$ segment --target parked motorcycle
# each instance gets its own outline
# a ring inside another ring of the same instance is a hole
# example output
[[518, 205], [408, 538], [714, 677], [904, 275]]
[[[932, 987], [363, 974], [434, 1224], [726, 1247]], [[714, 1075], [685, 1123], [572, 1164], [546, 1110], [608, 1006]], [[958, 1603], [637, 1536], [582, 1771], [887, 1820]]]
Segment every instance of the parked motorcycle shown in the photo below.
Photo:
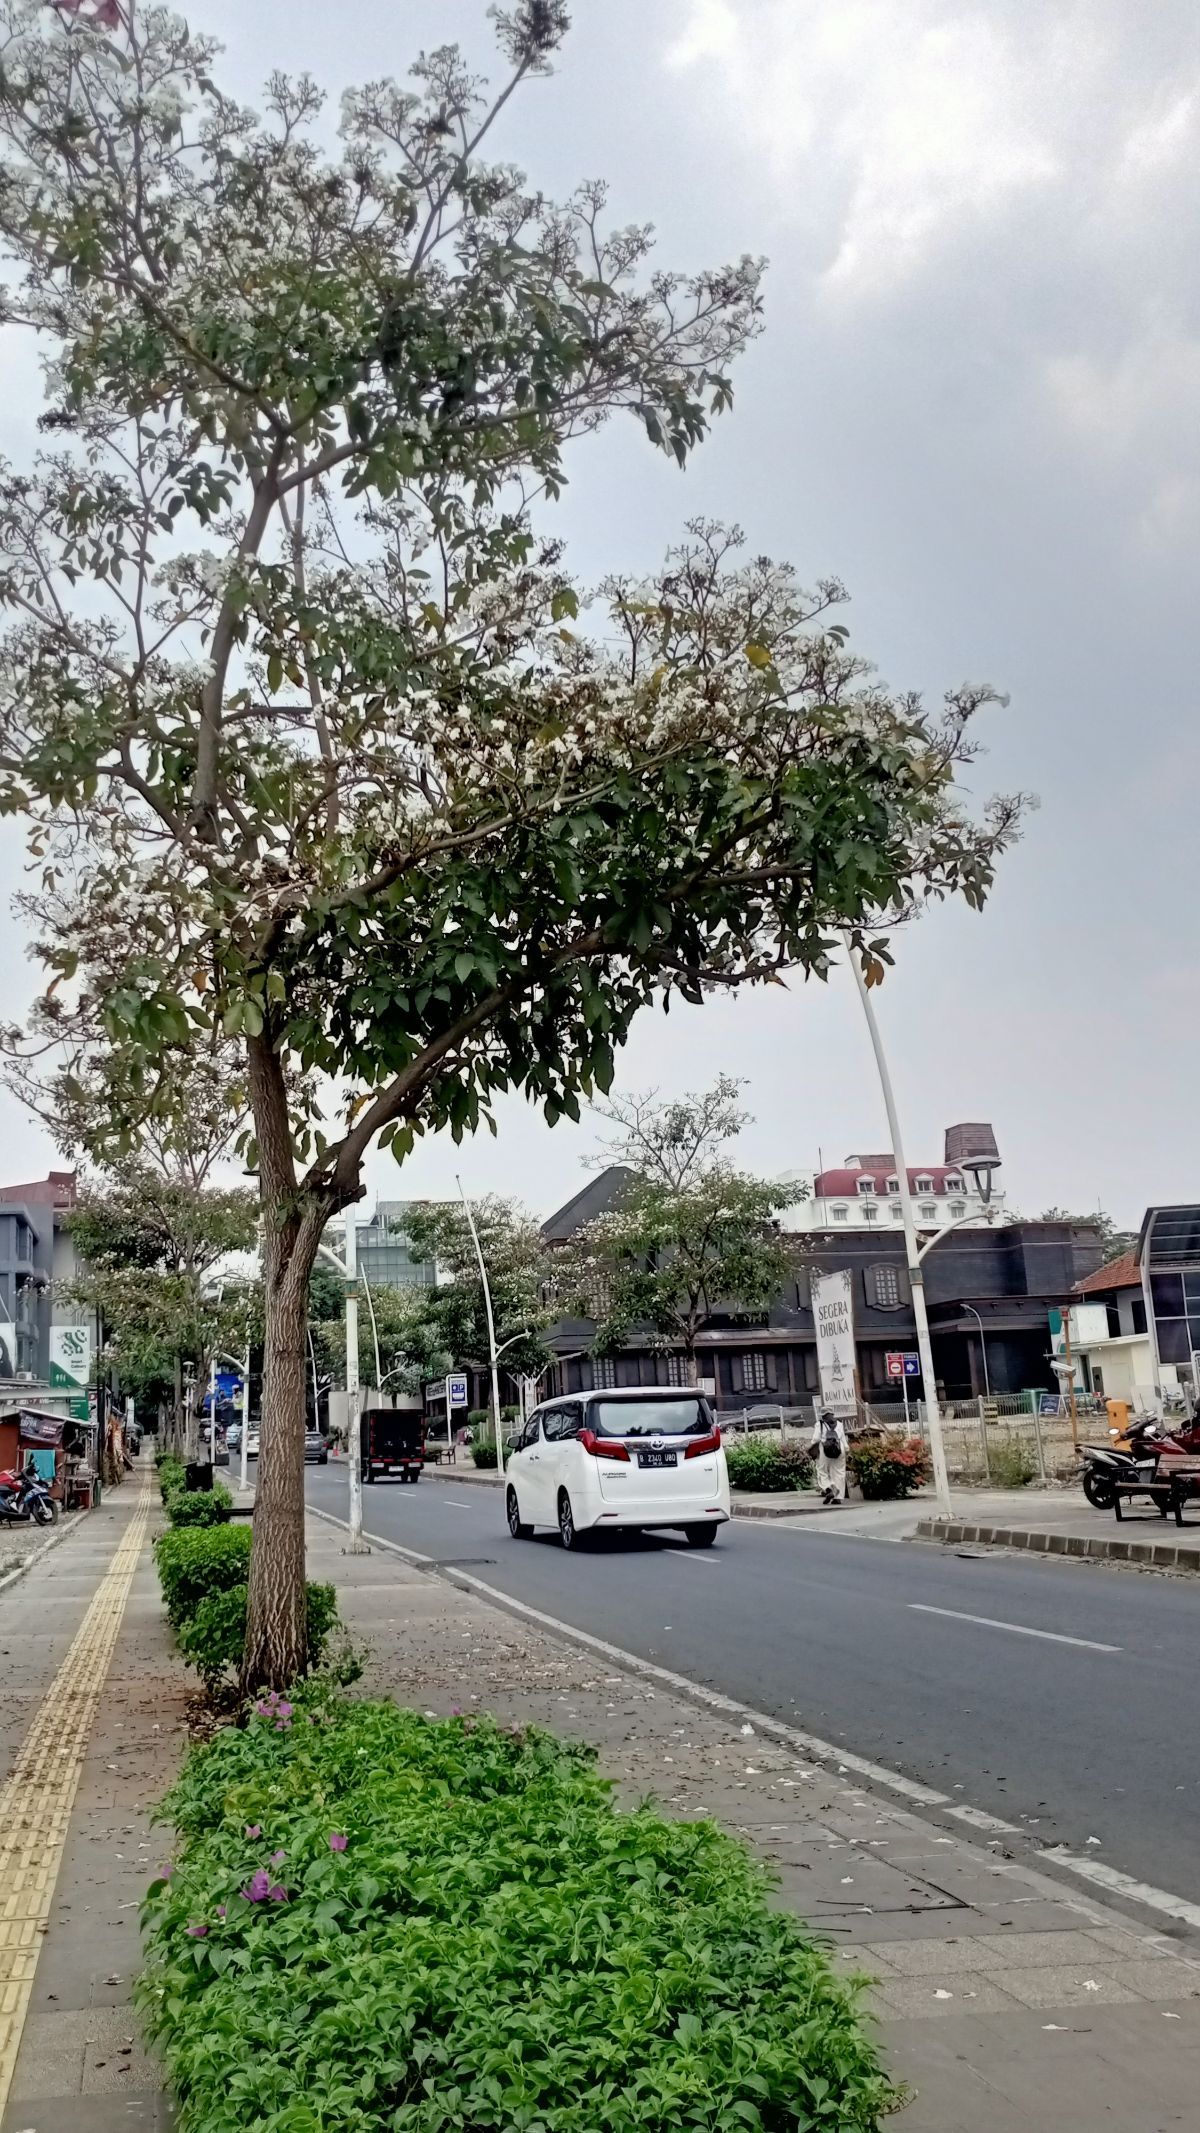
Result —
[[33, 1467], [18, 1472], [10, 1471], [0, 1472], [0, 1520], [10, 1523], [29, 1522], [52, 1526], [59, 1517], [59, 1505]]
[[1200, 1456], [1200, 1425], [1193, 1421], [1172, 1432], [1153, 1415], [1130, 1423], [1123, 1434], [1113, 1429], [1110, 1434], [1116, 1441], [1106, 1446], [1086, 1445], [1079, 1449], [1083, 1463], [1082, 1486], [1089, 1504], [1100, 1510], [1112, 1510], [1115, 1499], [1114, 1481], [1120, 1479], [1141, 1481], [1165, 1518], [1169, 1507], [1169, 1485], [1165, 1481], [1161, 1493], [1153, 1487], [1163, 1450]]

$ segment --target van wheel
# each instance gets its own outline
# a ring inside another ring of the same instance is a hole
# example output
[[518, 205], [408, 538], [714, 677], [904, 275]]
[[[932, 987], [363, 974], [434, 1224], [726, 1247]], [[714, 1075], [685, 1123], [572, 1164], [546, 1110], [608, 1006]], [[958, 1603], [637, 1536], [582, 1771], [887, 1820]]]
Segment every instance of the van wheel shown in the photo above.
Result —
[[579, 1551], [583, 1545], [583, 1537], [576, 1529], [569, 1494], [564, 1490], [559, 1492], [558, 1505], [558, 1524], [561, 1542], [565, 1551]]
[[718, 1530], [716, 1523], [709, 1524], [693, 1524], [685, 1527], [684, 1531], [688, 1545], [695, 1548], [711, 1547], [715, 1542]]
[[529, 1539], [532, 1534], [532, 1526], [521, 1520], [516, 1489], [510, 1486], [507, 1491], [506, 1500], [506, 1513], [509, 1532], [513, 1539]]

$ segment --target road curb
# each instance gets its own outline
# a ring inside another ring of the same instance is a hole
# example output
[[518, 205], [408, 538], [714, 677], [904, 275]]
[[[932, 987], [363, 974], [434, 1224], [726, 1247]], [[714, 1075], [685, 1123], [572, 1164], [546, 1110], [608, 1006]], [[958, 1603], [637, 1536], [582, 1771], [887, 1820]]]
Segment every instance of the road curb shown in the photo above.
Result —
[[59, 1526], [57, 1530], [41, 1545], [12, 1570], [0, 1577], [0, 1595], [28, 1574], [35, 1565], [49, 1552], [73, 1532], [86, 1514], [78, 1510], [73, 1516]]
[[1034, 1528], [1006, 1527], [952, 1519], [931, 1518], [918, 1522], [915, 1540], [1021, 1550], [1074, 1560], [1109, 1561], [1200, 1575], [1200, 1550], [1172, 1542], [1145, 1542], [1095, 1535], [1069, 1534]]

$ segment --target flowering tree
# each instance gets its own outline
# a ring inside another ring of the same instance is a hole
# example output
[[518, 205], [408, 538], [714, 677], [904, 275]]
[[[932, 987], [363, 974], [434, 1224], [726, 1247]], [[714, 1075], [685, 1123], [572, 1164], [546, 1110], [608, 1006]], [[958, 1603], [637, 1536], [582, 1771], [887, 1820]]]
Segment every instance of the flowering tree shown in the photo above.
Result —
[[380, 1140], [401, 1156], [423, 1130], [472, 1131], [500, 1089], [522, 1085], [553, 1120], [611, 1077], [613, 1054], [642, 1003], [825, 965], [831, 923], [848, 924], [878, 973], [883, 914], [918, 893], [983, 895], [1012, 810], [969, 824], [952, 790], [979, 690], [953, 697], [938, 719], [877, 685], [825, 620], [836, 586], [805, 599], [786, 570], [739, 560], [712, 529], [700, 529], [653, 584], [606, 588], [612, 621], [594, 642], [572, 627], [579, 599], [529, 509], [560, 486], [563, 443], [625, 409], [680, 462], [730, 396], [727, 365], [758, 325], [758, 264], [682, 277], [649, 268], [645, 230], [606, 231], [598, 186], [554, 207], [482, 150], [516, 85], [546, 70], [566, 26], [561, 0], [524, 0], [496, 18], [509, 77], [489, 104], [450, 48], [420, 58], [408, 88], [378, 81], [343, 97], [338, 154], [318, 144], [319, 92], [310, 78], [271, 77], [260, 119], [218, 89], [213, 44], [141, 0], [0, 0], [0, 236], [14, 268], [0, 316], [45, 348], [44, 451], [0, 476], [0, 595], [12, 620], [0, 650], [0, 806], [28, 816], [38, 950], [60, 983], [57, 1031], [68, 1055], [109, 1047], [115, 1136], [148, 1105], [162, 1058], [204, 1044], [214, 1023], [243, 1047], [253, 1127], [244, 1148], [261, 1196], [266, 1315], [264, 1424], [246, 1646], [246, 1685], [283, 1684], [305, 1660], [302, 1431], [307, 1280], [325, 1221], [359, 1196], [363, 1155]]

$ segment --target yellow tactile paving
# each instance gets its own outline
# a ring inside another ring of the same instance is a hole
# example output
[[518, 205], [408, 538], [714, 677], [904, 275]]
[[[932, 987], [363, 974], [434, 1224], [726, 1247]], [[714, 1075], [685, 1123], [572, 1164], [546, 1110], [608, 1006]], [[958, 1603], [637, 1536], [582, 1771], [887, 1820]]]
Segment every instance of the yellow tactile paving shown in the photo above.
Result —
[[151, 1476], [147, 1476], [125, 1532], [94, 1595], [78, 1631], [26, 1737], [11, 1775], [0, 1791], [0, 2117], [7, 2102], [43, 1933], [47, 1922], [85, 1753], [148, 1525], [152, 1498]]

